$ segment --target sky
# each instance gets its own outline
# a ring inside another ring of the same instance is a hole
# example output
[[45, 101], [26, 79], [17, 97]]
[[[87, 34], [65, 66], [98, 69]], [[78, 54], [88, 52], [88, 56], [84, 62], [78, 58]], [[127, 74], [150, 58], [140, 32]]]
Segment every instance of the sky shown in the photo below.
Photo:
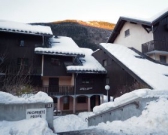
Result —
[[165, 9], [168, 8], [168, 0], [0, 0], [0, 20], [8, 20], [27, 23], [34, 22], [49, 22], [62, 20], [71, 19], [87, 21], [94, 21], [92, 20], [100, 21], [104, 21], [109, 22], [116, 23], [119, 17], [122, 16], [128, 16], [144, 18], [149, 18], [160, 12]]

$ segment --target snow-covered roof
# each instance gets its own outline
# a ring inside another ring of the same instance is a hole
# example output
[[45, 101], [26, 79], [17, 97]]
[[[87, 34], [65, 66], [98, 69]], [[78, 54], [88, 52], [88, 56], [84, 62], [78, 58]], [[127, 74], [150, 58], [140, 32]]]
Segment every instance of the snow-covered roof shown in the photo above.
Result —
[[161, 17], [165, 14], [168, 14], [168, 8], [165, 9], [152, 17], [148, 19], [147, 20], [153, 23], [155, 21]]
[[150, 18], [146, 18], [130, 17], [131, 16], [127, 17], [121, 16], [118, 20], [118, 21], [111, 35], [108, 40], [108, 42], [113, 43], [120, 32], [120, 31], [124, 25], [126, 21], [127, 22], [130, 22], [138, 24], [143, 25], [150, 27], [151, 27], [156, 24], [159, 20], [163, 18], [167, 15], [168, 15], [168, 8], [166, 8], [166, 9], [154, 16]]
[[133, 72], [143, 80], [154, 89], [167, 89], [168, 91], [168, 66], [160, 65], [162, 64], [157, 64], [151, 61], [144, 58], [141, 58], [141, 56], [132, 50], [124, 46], [116, 44], [106, 43], [101, 43], [100, 45], [113, 56], [116, 58], [129, 69]]
[[52, 98], [47, 95], [46, 93], [42, 92], [38, 92], [37, 94], [29, 96], [24, 95], [24, 97], [20, 97], [14, 96], [11, 94], [4, 92], [0, 91], [0, 103], [8, 104], [12, 103], [13, 104], [18, 103], [22, 104], [23, 103], [33, 103], [42, 102], [44, 103], [53, 102]]
[[53, 37], [54, 38], [50, 38], [49, 42], [51, 43], [51, 48], [45, 48], [39, 47], [35, 48], [35, 52], [38, 53], [43, 54], [58, 55], [74, 56], [78, 55], [82, 56], [86, 56], [85, 55], [75, 42], [71, 39], [73, 38], [67, 37], [59, 36], [55, 38]]
[[51, 28], [48, 26], [34, 25], [22, 23], [9, 21], [0, 20], [0, 31], [4, 31], [18, 33], [30, 34], [39, 35], [53, 35]]
[[106, 71], [104, 67], [92, 56], [93, 51], [90, 49], [85, 48], [81, 48], [82, 52], [84, 52], [85, 56], [84, 58], [79, 58], [79, 59], [82, 63], [82, 65], [76, 65], [68, 66], [66, 67], [68, 72], [88, 73], [106, 73]]

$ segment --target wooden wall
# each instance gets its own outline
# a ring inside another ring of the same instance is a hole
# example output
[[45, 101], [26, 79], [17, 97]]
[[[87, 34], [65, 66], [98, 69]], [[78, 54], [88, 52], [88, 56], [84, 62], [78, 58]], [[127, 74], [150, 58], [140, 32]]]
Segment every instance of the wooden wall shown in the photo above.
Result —
[[[90, 94], [103, 94], [105, 91], [104, 79], [105, 75], [103, 74], [90, 74], [84, 73], [86, 74], [78, 74], [76, 77], [76, 94], [87, 94], [85, 93]], [[89, 80], [89, 84], [88, 82]]]
[[[28, 58], [28, 66], [39, 67], [41, 66], [41, 56], [34, 53], [34, 49], [36, 44], [42, 44], [42, 38], [43, 37], [34, 35], [20, 34], [16, 33], [0, 32], [0, 53], [1, 57], [3, 54], [5, 57], [5, 61], [3, 61], [7, 64], [12, 63], [13, 68], [17, 66], [18, 62], [18, 58]], [[20, 46], [20, 41], [23, 40], [24, 42], [24, 46]]]
[[168, 51], [168, 13], [166, 17], [165, 15], [165, 18], [161, 19], [158, 23], [154, 25], [153, 29], [154, 37], [154, 41], [156, 41], [155, 44], [155, 50]]
[[146, 87], [135, 79], [118, 64], [118, 63], [102, 50], [100, 50], [96, 52], [92, 55], [103, 65], [103, 60], [107, 60], [107, 66], [105, 66], [106, 71], [107, 69], [107, 74], [105, 78], [104, 76], [104, 85], [106, 85], [106, 78], [109, 78], [109, 83], [108, 85], [110, 86], [109, 95], [114, 96], [112, 97], [117, 97], [124, 94], [125, 93], [129, 92], [135, 89]]
[[[44, 55], [44, 67], [43, 76], [51, 76], [49, 77], [58, 76], [70, 76], [73, 74], [68, 74], [66, 70], [66, 68], [64, 64], [64, 62], [72, 62], [72, 59], [74, 58], [70, 57], [60, 56]], [[55, 59], [60, 61], [60, 65], [56, 65], [52, 64], [51, 59]]]

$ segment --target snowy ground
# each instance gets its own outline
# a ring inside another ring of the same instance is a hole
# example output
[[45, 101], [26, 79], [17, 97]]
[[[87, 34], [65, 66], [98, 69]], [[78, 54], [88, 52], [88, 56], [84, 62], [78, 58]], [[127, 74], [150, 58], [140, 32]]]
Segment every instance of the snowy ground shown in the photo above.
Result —
[[[77, 130], [95, 128], [102, 131], [105, 135], [117, 134], [118, 135], [167, 135], [168, 133], [168, 109], [166, 109], [168, 105], [168, 101], [167, 99], [168, 95], [167, 91], [153, 91], [145, 89], [146, 90], [138, 90], [127, 94], [117, 99], [116, 98], [116, 103], [121, 103], [134, 97], [144, 97], [150, 96], [148, 97], [155, 96], [160, 98], [156, 101], [152, 101], [147, 105], [146, 110], [143, 111], [141, 116], [137, 117], [133, 117], [125, 121], [117, 121], [102, 123], [96, 126], [88, 127], [86, 122], [85, 119], [94, 114], [93, 112], [87, 113], [88, 112], [79, 113], [79, 115], [69, 115], [57, 117], [54, 121], [54, 127], [56, 132], [72, 131]], [[100, 111], [109, 107], [114, 106], [114, 102], [112, 102], [106, 103], [98, 107], [97, 106], [97, 111]]]
[[54, 135], [52, 130], [48, 128], [48, 124], [47, 124], [46, 120], [39, 118], [35, 118], [37, 119], [32, 119], [17, 121], [13, 122], [5, 121], [0, 121], [0, 135]]
[[[63, 116], [55, 117], [54, 122], [54, 129], [57, 133], [60, 132], [79, 130], [86, 129], [97, 129], [100, 131], [102, 131], [103, 135], [109, 135], [113, 134], [122, 135], [167, 135], [168, 133], [168, 108], [167, 110], [168, 102], [168, 91], [163, 91], [165, 90], [160, 91], [158, 90], [140, 89], [142, 90], [138, 90], [125, 94], [120, 97], [115, 99], [114, 102], [108, 102], [94, 108], [94, 112], [84, 112], [80, 113], [77, 115], [72, 115], [74, 114]], [[155, 101], [151, 101], [146, 107], [146, 108], [139, 117], [133, 117], [127, 120], [123, 121], [117, 121], [102, 123], [96, 126], [88, 127], [86, 118], [95, 114], [96, 111], [96, 113], [100, 113], [101, 111], [106, 109], [120, 104], [136, 97], [157, 97], [159, 98]], [[49, 129], [46, 120], [38, 118], [34, 119], [31, 119], [12, 122], [6, 121], [0, 121], [0, 135], [54, 135], [53, 131]]]

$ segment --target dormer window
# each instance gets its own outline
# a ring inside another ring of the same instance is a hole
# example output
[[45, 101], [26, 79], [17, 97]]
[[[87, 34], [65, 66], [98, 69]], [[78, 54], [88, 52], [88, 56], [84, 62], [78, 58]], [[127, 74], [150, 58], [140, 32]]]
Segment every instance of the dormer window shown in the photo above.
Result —
[[166, 56], [160, 55], [160, 62], [166, 63]]
[[21, 40], [20, 42], [20, 46], [24, 46], [24, 40]]
[[103, 60], [103, 65], [104, 67], [107, 66], [107, 60]]
[[56, 66], [60, 66], [61, 64], [59, 59], [51, 58], [51, 64]]
[[130, 30], [128, 28], [125, 32], [125, 37], [126, 37], [130, 35]]

